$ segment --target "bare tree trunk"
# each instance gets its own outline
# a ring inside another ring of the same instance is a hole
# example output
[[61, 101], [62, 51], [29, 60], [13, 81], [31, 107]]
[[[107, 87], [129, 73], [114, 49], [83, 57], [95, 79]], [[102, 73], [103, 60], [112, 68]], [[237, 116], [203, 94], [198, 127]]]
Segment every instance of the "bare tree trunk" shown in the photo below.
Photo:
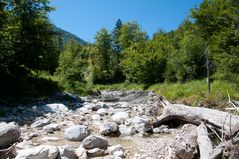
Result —
[[210, 81], [211, 83], [210, 78], [210, 62], [209, 55], [210, 57], [209, 52], [209, 50], [207, 46], [205, 52], [206, 58], [206, 62], [207, 74], [207, 78], [208, 90], [208, 94], [210, 94], [211, 90], [211, 84]]
[[207, 128], [205, 124], [203, 123], [201, 123], [197, 128], [197, 142], [199, 146], [200, 154], [200, 159], [209, 159], [210, 156], [213, 150], [213, 148], [210, 138], [209, 139]]
[[200, 125], [203, 122], [208, 125], [210, 125], [223, 135], [224, 133], [227, 138], [228, 138], [232, 137], [239, 129], [239, 116], [224, 112], [212, 109], [197, 107], [192, 107], [184, 105], [178, 104], [169, 104], [168, 106], [164, 106], [162, 115], [159, 117], [157, 122], [153, 123], [153, 127], [157, 127], [168, 121], [173, 120], [184, 121], [182, 122], [191, 123], [196, 125]]

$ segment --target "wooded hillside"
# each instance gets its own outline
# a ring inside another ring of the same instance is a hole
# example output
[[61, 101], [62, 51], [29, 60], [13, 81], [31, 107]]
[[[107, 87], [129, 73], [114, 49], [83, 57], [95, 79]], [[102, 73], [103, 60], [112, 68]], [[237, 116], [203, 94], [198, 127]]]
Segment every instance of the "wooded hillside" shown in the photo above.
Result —
[[[190, 14], [177, 29], [169, 32], [161, 30], [157, 31], [151, 39], [137, 22], [123, 22], [119, 19], [116, 23], [115, 28], [111, 31], [103, 28], [96, 33], [95, 38], [95, 43], [83, 46], [75, 41], [70, 41], [64, 45], [62, 37], [56, 32], [48, 17], [48, 13], [54, 10], [50, 5], [49, 1], [43, 0], [23, 0], [19, 1], [15, 0], [2, 0], [0, 5], [0, 75], [1, 95], [7, 95], [42, 94], [49, 88], [53, 90], [59, 85], [72, 91], [78, 93], [88, 93], [94, 84], [112, 84], [122, 82], [143, 84], [150, 85], [155, 83], [176, 82], [184, 83], [189, 81], [207, 78], [212, 82], [215, 78], [237, 83], [239, 72], [238, 66], [239, 62], [239, 4], [237, 0], [204, 0], [201, 5], [192, 9]], [[53, 82], [49, 79], [45, 79], [41, 76], [43, 71], [52, 77], [57, 79], [58, 83]]]

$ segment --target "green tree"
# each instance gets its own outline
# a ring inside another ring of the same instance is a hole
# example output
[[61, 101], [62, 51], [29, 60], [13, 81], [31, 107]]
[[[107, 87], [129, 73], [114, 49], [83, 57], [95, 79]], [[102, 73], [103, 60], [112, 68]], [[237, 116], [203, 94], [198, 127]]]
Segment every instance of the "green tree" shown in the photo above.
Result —
[[120, 43], [120, 47], [124, 50], [131, 46], [133, 44], [140, 43], [138, 42], [143, 42], [147, 41], [148, 37], [146, 33], [147, 32], [143, 32], [140, 27], [136, 22], [126, 22], [122, 27], [120, 33], [119, 41]]
[[0, 1], [0, 74], [4, 76], [3, 74], [9, 73], [8, 72], [9, 63], [10, 57], [10, 50], [11, 44], [9, 39], [11, 39], [11, 36], [8, 29], [9, 14], [6, 10], [7, 3], [6, 1], [2, 1], [1, 3]]
[[23, 95], [23, 92], [27, 93], [28, 90], [32, 90], [36, 82], [37, 78], [33, 79], [36, 71], [43, 70], [54, 72], [55, 69], [58, 63], [58, 59], [59, 51], [57, 41], [51, 25], [47, 16], [47, 15], [52, 9], [49, 5], [49, 0], [2, 0], [0, 3], [0, 75], [1, 92], [5, 95], [13, 95], [15, 92], [15, 95]]
[[238, 50], [239, 42], [238, 28], [239, 22], [238, 18], [239, 16], [239, 10], [238, 12], [239, 5], [238, 0], [204, 0], [200, 6], [196, 8], [192, 11], [192, 16], [195, 20], [201, 31], [201, 34], [208, 43], [209, 50], [211, 54], [213, 61], [216, 63], [218, 71], [223, 72], [227, 74], [235, 74], [232, 76], [238, 75], [239, 71], [238, 67], [239, 61], [239, 54]]
[[136, 43], [132, 45], [123, 52], [124, 55], [122, 60], [120, 64], [123, 70], [123, 72], [126, 77], [126, 81], [129, 82], [135, 82], [140, 83], [138, 82], [143, 82], [142, 77], [143, 73], [142, 71], [144, 68], [144, 63], [146, 59], [145, 58], [143, 54], [144, 54], [145, 48], [145, 42], [141, 42], [143, 43]]
[[69, 88], [76, 89], [77, 86], [81, 83], [85, 83], [85, 73], [87, 69], [87, 61], [88, 57], [85, 56], [85, 53], [83, 47], [78, 43], [74, 41], [69, 41], [65, 46], [62, 53], [61, 54], [59, 60], [59, 65], [56, 71], [56, 74], [62, 78], [63, 82], [66, 82], [68, 86], [67, 87]]
[[[126, 80], [129, 81], [134, 82], [138, 82], [141, 77], [140, 72], [140, 67], [138, 67], [143, 60], [143, 56], [139, 55], [144, 52], [145, 48], [148, 37], [146, 33], [142, 31], [139, 25], [135, 22], [128, 22], [124, 24], [123, 25], [120, 31], [119, 43], [122, 50], [121, 57], [120, 66], [122, 69], [124, 76], [126, 76]], [[135, 56], [135, 61], [134, 59]]]
[[[55, 39], [55, 34], [56, 35], [53, 31], [52, 25], [49, 22], [47, 15], [47, 13], [53, 10], [53, 8], [49, 7], [49, 1], [47, 0], [14, 0], [12, 5], [13, 5], [14, 24], [17, 24], [16, 37], [14, 44], [15, 57], [15, 61], [17, 61], [19, 65], [23, 66], [29, 69], [36, 70], [49, 70], [53, 72], [55, 67], [57, 66], [57, 58], [59, 51], [56, 50], [58, 44]], [[51, 62], [49, 65], [49, 60]]]
[[112, 47], [112, 39], [107, 29], [104, 28], [97, 32], [97, 33], [95, 37], [96, 41], [96, 45], [97, 51], [94, 58], [94, 82], [97, 83], [111, 83], [113, 79], [115, 74], [115, 70], [117, 66], [115, 55], [113, 52]]
[[179, 81], [184, 82], [195, 79], [199, 79], [206, 76], [206, 60], [204, 52], [205, 52], [206, 44], [203, 38], [198, 33], [197, 28], [194, 24], [187, 20], [179, 27], [179, 28], [174, 34], [173, 38], [177, 37], [177, 43], [172, 51], [168, 56], [167, 69], [165, 73], [165, 77], [167, 81]]
[[119, 19], [118, 19], [115, 25], [115, 27], [113, 31], [112, 32], [112, 47], [114, 52], [118, 54], [122, 51], [121, 47], [120, 46], [120, 41], [119, 41], [121, 29], [123, 25], [122, 21]]
[[116, 82], [123, 81], [125, 78], [123, 74], [122, 69], [120, 66], [120, 64], [122, 53], [122, 49], [120, 45], [120, 38], [119, 40], [121, 33], [121, 29], [123, 25], [121, 20], [119, 19], [116, 23], [115, 27], [112, 32], [112, 48], [116, 58], [117, 63], [116, 65], [115, 76], [114, 81]]
[[145, 83], [150, 84], [158, 82], [163, 82], [164, 80], [164, 75], [166, 67], [166, 58], [168, 54], [172, 48], [172, 46], [167, 37], [165, 33], [161, 32], [157, 32], [152, 40], [144, 42], [144, 41], [137, 43], [132, 44], [131, 46], [124, 51], [124, 58], [121, 63], [122, 67], [123, 67], [123, 71], [126, 76], [126, 80], [130, 82]]

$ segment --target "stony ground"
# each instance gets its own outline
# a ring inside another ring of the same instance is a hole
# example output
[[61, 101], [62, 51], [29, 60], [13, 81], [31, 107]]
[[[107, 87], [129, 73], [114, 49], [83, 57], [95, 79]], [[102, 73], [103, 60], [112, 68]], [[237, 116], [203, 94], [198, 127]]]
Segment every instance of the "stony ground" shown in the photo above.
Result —
[[[39, 102], [29, 105], [20, 105], [12, 110], [5, 116], [0, 118], [1, 124], [12, 122], [19, 126], [21, 137], [21, 141], [15, 146], [17, 151], [17, 159], [22, 159], [27, 156], [34, 156], [39, 159], [46, 158], [55, 159], [57, 155], [60, 158], [102, 158], [106, 159], [111, 158], [125, 158], [146, 159], [166, 158], [169, 150], [169, 145], [173, 143], [175, 136], [179, 131], [179, 129], [171, 129], [166, 126], [162, 126], [158, 128], [153, 129], [151, 124], [159, 114], [160, 108], [158, 101], [159, 96], [151, 92], [139, 92], [131, 91], [127, 92], [113, 91], [109, 92], [105, 91], [98, 95], [78, 98], [70, 94], [56, 94], [52, 99]], [[0, 143], [0, 147], [6, 148], [11, 141]], [[2, 136], [6, 138], [6, 134], [11, 136], [15, 134], [9, 131], [5, 131]], [[0, 131], [0, 140], [1, 138], [1, 129]], [[15, 136], [19, 136], [16, 132]], [[43, 145], [49, 145], [49, 147]], [[1, 159], [1, 151], [0, 156]]]

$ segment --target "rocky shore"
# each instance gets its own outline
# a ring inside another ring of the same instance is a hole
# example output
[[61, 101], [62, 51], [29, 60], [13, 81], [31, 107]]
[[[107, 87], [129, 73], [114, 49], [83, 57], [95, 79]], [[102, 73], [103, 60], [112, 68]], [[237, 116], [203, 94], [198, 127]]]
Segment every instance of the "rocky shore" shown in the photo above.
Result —
[[79, 97], [69, 94], [58, 93], [52, 99], [35, 103], [30, 105], [21, 105], [9, 110], [5, 116], [0, 117], [0, 158], [31, 159], [85, 159], [89, 158], [104, 159], [118, 159], [122, 158], [131, 159], [182, 159], [200, 159], [197, 140], [197, 126], [192, 124], [172, 123], [162, 124], [158, 127], [155, 127], [151, 124], [157, 122], [157, 118], [162, 112], [162, 108], [159, 102], [161, 97], [152, 92], [136, 91], [120, 92], [122, 91], [102, 91], [99, 95], [83, 97]]

